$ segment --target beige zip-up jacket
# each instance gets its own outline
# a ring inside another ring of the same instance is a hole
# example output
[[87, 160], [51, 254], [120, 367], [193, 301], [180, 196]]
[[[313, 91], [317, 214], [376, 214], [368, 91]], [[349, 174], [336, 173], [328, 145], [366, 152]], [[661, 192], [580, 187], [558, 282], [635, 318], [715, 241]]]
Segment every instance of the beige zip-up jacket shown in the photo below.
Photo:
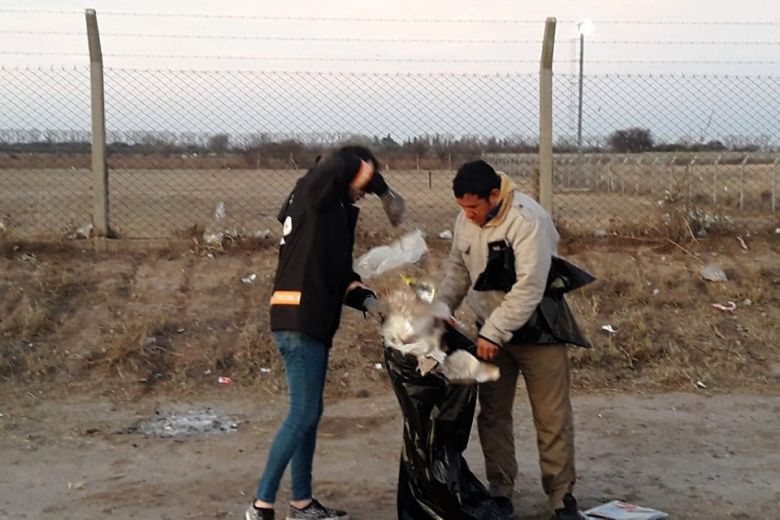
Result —
[[[545, 290], [552, 257], [556, 253], [559, 236], [551, 217], [538, 203], [528, 196], [515, 190], [514, 184], [506, 175], [501, 175], [501, 209], [498, 215], [484, 226], [479, 226], [466, 219], [462, 211], [456, 218], [451, 252], [446, 262], [444, 279], [439, 285], [438, 299], [446, 303], [453, 312], [466, 296], [469, 305], [483, 324], [479, 335], [499, 345], [509, 342], [515, 332], [525, 324], [541, 301]], [[488, 258], [488, 243], [503, 240], [513, 248], [515, 259], [516, 282], [508, 293], [501, 291], [474, 291], [473, 284], [486, 267]]]

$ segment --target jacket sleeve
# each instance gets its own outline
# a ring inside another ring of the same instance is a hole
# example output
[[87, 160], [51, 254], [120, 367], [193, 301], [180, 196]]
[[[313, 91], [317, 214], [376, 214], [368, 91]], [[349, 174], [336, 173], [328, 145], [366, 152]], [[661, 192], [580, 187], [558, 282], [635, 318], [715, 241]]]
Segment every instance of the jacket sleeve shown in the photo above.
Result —
[[445, 262], [444, 270], [445, 274], [438, 287], [439, 291], [437, 299], [445, 303], [449, 308], [451, 312], [455, 311], [465, 297], [471, 285], [470, 275], [463, 259], [462, 254], [458, 247], [460, 236], [460, 229], [462, 226], [462, 214], [459, 214], [455, 223], [455, 230], [450, 253]]
[[551, 264], [554, 245], [539, 220], [535, 218], [520, 218], [510, 227], [507, 239], [512, 245], [515, 257], [516, 281], [499, 306], [493, 310], [480, 331], [480, 335], [494, 343], [501, 345], [510, 340], [514, 332], [521, 328], [529, 319], [543, 298]]
[[319, 162], [309, 173], [310, 178], [307, 187], [309, 199], [315, 212], [319, 212], [342, 199], [348, 192], [350, 180], [354, 177], [361, 165], [360, 160], [355, 157], [340, 155], [334, 155]]

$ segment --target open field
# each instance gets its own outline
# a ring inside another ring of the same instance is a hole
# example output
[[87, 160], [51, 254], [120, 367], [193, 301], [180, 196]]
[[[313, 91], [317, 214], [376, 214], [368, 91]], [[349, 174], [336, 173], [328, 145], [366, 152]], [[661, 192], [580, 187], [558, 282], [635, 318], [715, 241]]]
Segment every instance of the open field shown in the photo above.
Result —
[[[656, 170], [636, 169], [635, 165], [595, 166], [586, 164], [584, 176], [576, 183], [571, 181], [574, 165], [557, 166], [554, 202], [556, 218], [564, 222], [567, 230], [576, 234], [591, 234], [593, 230], [641, 226], [659, 222], [668, 211], [666, 203], [682, 203], [709, 214], [768, 227], [777, 222], [780, 211], [772, 212], [772, 185], [774, 170], [771, 164], [748, 166], [744, 184], [740, 166], [699, 167], [689, 176], [685, 167], [677, 166], [670, 174], [662, 164]], [[117, 169], [110, 172], [110, 223], [121, 238], [157, 238], [188, 235], [191, 229], [236, 230], [244, 234], [266, 229], [276, 232], [275, 213], [303, 170], [201, 169]], [[88, 169], [0, 169], [0, 219], [7, 230], [17, 237], [62, 237], [91, 221], [91, 175]], [[450, 227], [456, 211], [450, 188], [454, 172], [446, 170], [386, 171], [388, 181], [408, 198], [407, 226], [437, 233]], [[362, 221], [376, 229], [387, 226], [377, 199], [368, 199], [361, 204], [364, 209]], [[526, 169], [512, 172], [523, 191], [533, 192], [530, 163]], [[223, 222], [215, 222], [214, 211], [219, 202], [225, 203], [226, 216]]]

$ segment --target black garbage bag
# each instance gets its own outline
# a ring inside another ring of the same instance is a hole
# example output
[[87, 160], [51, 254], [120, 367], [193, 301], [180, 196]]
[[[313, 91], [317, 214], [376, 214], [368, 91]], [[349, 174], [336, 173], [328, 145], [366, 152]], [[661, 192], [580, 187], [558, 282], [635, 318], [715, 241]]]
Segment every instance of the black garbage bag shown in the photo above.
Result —
[[[449, 384], [442, 376], [431, 373], [424, 376], [417, 371], [417, 359], [413, 356], [404, 354], [393, 348], [385, 347], [385, 360], [392, 384], [404, 416], [403, 444], [398, 483], [397, 506], [399, 520], [503, 520], [502, 516], [488, 490], [470, 470], [462, 454], [467, 447], [474, 415], [477, 396], [477, 385]], [[466, 348], [473, 352], [472, 341], [453, 329], [448, 329], [442, 340], [451, 348]]]

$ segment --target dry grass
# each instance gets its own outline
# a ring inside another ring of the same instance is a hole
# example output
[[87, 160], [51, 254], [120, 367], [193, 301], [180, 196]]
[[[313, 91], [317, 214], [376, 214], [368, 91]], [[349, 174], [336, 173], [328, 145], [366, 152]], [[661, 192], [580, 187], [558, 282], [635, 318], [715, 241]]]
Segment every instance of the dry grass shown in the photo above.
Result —
[[[762, 267], [736, 264], [727, 270], [732, 280], [722, 284], [703, 281], [698, 275], [699, 262], [689, 256], [681, 258], [674, 252], [662, 255], [644, 252], [635, 254], [632, 264], [610, 262], [607, 258], [599, 259], [598, 273], [601, 279], [572, 297], [570, 302], [596, 344], [592, 349], [574, 351], [574, 365], [581, 369], [579, 379], [583, 385], [590, 387], [676, 388], [749, 386], [768, 384], [767, 365], [780, 359], [777, 306], [780, 295], [776, 279]], [[734, 315], [712, 309], [710, 303], [736, 301], [739, 309]], [[601, 330], [601, 325], [611, 324], [618, 332], [613, 335]], [[676, 255], [677, 262], [663, 261]], [[589, 263], [597, 258], [585, 255]], [[722, 259], [731, 264], [732, 259]]]
[[[23, 247], [6, 248], [0, 262], [4, 276], [0, 283], [0, 378], [12, 385], [44, 381], [111, 392], [191, 392], [214, 386], [219, 375], [233, 377], [234, 384], [254, 386], [272, 396], [284, 391], [284, 372], [268, 326], [267, 305], [276, 257], [276, 248], [230, 248], [209, 256], [196, 249], [143, 254], [102, 254]], [[571, 295], [569, 301], [594, 348], [573, 350], [576, 385], [590, 389], [616, 389], [632, 391], [693, 388], [700, 382], [709, 389], [726, 390], [742, 387], [769, 390], [777, 381], [772, 368], [780, 362], [780, 266], [777, 238], [747, 238], [750, 250], [744, 253], [734, 236], [699, 241], [674, 244], [660, 238], [637, 241], [614, 237], [592, 243], [571, 240], [561, 252], [599, 277], [597, 282]], [[332, 352], [328, 391], [332, 395], [367, 395], [386, 386], [384, 372], [375, 368], [382, 356], [376, 324], [347, 309]], [[450, 242], [431, 241], [431, 254], [406, 274], [437, 279]], [[702, 281], [697, 271], [703, 262], [718, 262], [731, 280], [720, 285]], [[378, 294], [386, 294], [399, 283], [396, 272], [371, 281]], [[373, 232], [361, 237], [360, 251], [386, 241], [387, 237]], [[733, 315], [712, 309], [711, 302], [736, 301], [739, 309]], [[250, 285], [239, 282], [249, 272], [257, 273], [257, 281]], [[619, 331], [613, 337], [600, 328], [609, 323]], [[471, 324], [468, 311], [459, 316]]]

